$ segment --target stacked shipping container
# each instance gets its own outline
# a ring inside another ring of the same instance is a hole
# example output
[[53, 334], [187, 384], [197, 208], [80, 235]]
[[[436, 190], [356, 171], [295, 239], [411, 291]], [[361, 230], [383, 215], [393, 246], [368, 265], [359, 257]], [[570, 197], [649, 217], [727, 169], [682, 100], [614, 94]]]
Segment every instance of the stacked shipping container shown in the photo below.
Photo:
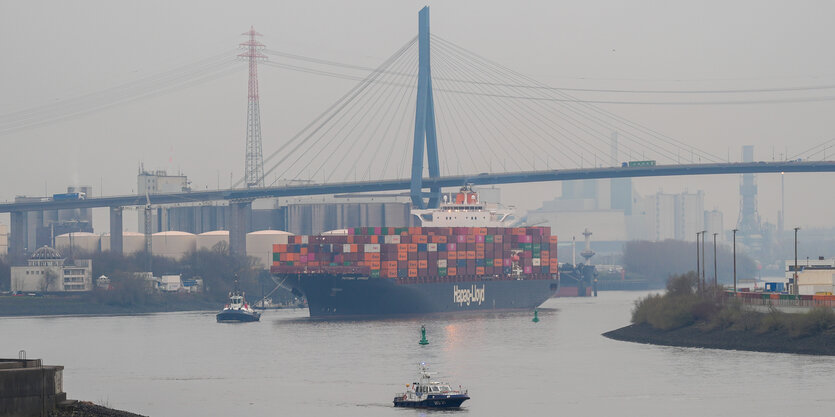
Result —
[[395, 228], [385, 227], [348, 228], [348, 235], [304, 236], [289, 236], [287, 244], [273, 244], [273, 273], [366, 273], [372, 277], [397, 278], [406, 282], [429, 279], [436, 280], [444, 277], [469, 278], [484, 276], [510, 278], [522, 274], [533, 277], [549, 278], [558, 273], [556, 236], [550, 236], [550, 227], [508, 228], [483, 228], [467, 227], [457, 228], [423, 227]]

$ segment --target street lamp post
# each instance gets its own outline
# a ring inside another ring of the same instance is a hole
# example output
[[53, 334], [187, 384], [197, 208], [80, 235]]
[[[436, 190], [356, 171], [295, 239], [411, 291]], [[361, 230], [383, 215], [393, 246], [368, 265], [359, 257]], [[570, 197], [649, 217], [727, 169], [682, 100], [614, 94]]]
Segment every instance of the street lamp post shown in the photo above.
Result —
[[739, 229], [734, 229], [732, 230], [733, 234], [733, 262], [734, 284], [734, 293], [738, 292], [737, 291], [737, 285], [736, 264], [736, 233]]
[[717, 258], [717, 245], [716, 245], [718, 233], [714, 232], [713, 235], [714, 257], [714, 292], [718, 285], [718, 279]]
[[794, 248], [795, 256], [793, 280], [793, 291], [795, 295], [799, 294], [798, 272], [797, 251], [797, 233], [800, 227], [794, 227]]

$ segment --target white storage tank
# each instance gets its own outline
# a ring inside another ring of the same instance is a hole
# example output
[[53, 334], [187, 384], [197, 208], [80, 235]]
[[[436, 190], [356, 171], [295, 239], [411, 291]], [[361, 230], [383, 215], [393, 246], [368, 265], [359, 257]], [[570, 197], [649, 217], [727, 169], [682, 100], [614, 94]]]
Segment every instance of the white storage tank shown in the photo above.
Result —
[[202, 233], [197, 236], [196, 246], [197, 250], [212, 250], [218, 243], [225, 242], [227, 250], [229, 246], [229, 231], [225, 230], [218, 230], [216, 231], [211, 231]]
[[55, 248], [64, 253], [79, 252], [94, 253], [100, 251], [100, 243], [101, 237], [97, 234], [86, 232], [73, 232], [64, 234], [55, 237]]
[[196, 235], [187, 232], [175, 231], [166, 231], [152, 234], [152, 253], [156, 256], [162, 256], [176, 259], [180, 259], [196, 249]]
[[[145, 245], [145, 237], [143, 233], [129, 232], [123, 232], [123, 254], [127, 255], [144, 251]], [[110, 251], [111, 245], [110, 233], [104, 233], [101, 238], [101, 251]]]
[[267, 268], [272, 265], [273, 249], [273, 244], [286, 244], [288, 241], [288, 237], [294, 235], [288, 232], [275, 230], [264, 230], [248, 233], [246, 236], [246, 242], [247, 256], [256, 258], [260, 267]]

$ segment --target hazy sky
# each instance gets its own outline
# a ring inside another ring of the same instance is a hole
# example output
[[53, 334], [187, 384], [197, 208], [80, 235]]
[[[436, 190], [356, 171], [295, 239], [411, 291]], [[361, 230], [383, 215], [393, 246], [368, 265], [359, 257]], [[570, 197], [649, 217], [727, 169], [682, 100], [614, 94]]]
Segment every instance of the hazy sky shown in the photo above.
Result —
[[[433, 33], [555, 87], [642, 90], [713, 90], [835, 85], [835, 55], [833, 51], [835, 3], [828, 1], [688, 1], [606, 1], [512, 2], [459, 0], [430, 2]], [[0, 1], [0, 116], [104, 90], [230, 50], [243, 40], [240, 35], [253, 24], [271, 49], [364, 66], [376, 66], [416, 33], [417, 13], [426, 1], [248, 1], [214, 3], [202, 1], [86, 1]], [[70, 184], [93, 185], [96, 194], [126, 194], [135, 191], [137, 167], [185, 172], [198, 189], [229, 185], [230, 172], [237, 179], [243, 172], [245, 146], [246, 70], [213, 81], [60, 122], [1, 135], [0, 200], [12, 200], [15, 195], [39, 195], [61, 192]], [[741, 145], [756, 144], [755, 159], [764, 161], [795, 153], [835, 137], [835, 100], [735, 105], [603, 105], [605, 109], [717, 155], [738, 159]], [[265, 155], [273, 151], [352, 86], [351, 81], [271, 68], [261, 68], [261, 107]], [[831, 212], [835, 199], [832, 174], [787, 175], [787, 225], [832, 225]], [[706, 193], [705, 209], [722, 209], [728, 229], [735, 223], [738, 211], [738, 175], [635, 180], [642, 194], [703, 189]], [[835, 97], [835, 89], [762, 94], [660, 95], [612, 93], [585, 94], [582, 98], [627, 101], [689, 101], [760, 100]], [[505, 202], [528, 210], [559, 194], [557, 183], [503, 187]], [[779, 203], [779, 180], [776, 175], [760, 175], [760, 214], [774, 223]], [[106, 231], [106, 211], [97, 211], [96, 231]]]

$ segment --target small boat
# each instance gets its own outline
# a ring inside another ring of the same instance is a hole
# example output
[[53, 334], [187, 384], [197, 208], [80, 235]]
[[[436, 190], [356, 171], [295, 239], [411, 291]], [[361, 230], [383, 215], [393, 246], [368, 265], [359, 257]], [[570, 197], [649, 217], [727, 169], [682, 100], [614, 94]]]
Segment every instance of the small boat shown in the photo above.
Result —
[[424, 363], [420, 363], [419, 382], [415, 382], [411, 384], [407, 384], [407, 391], [396, 395], [393, 401], [395, 407], [428, 408], [456, 408], [460, 407], [462, 403], [470, 398], [466, 390], [462, 391], [460, 385], [458, 390], [452, 390], [450, 384], [431, 380], [431, 374], [428, 370], [428, 366]]
[[245, 293], [239, 290], [236, 281], [234, 290], [229, 293], [229, 303], [225, 306], [221, 312], [216, 315], [217, 322], [251, 322], [260, 320], [260, 313], [253, 310], [245, 300]]

